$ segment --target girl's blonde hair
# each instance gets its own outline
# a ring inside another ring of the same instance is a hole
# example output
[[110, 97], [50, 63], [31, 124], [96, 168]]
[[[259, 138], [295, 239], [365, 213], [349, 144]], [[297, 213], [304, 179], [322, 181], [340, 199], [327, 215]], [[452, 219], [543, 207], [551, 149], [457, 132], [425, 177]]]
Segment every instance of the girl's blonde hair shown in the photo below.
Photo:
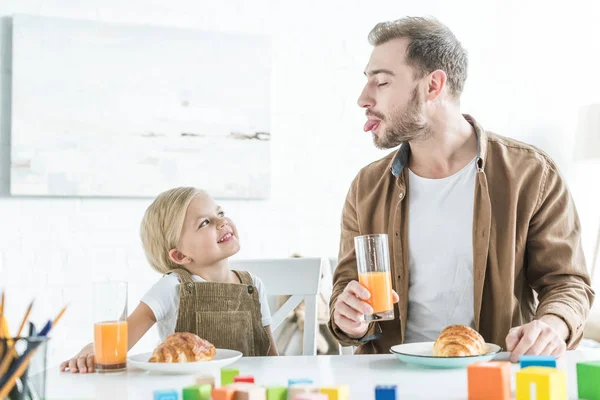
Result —
[[164, 274], [180, 266], [171, 260], [169, 256], [169, 251], [178, 247], [183, 227], [185, 217], [187, 209], [192, 199], [198, 194], [203, 193], [203, 191], [199, 189], [191, 187], [179, 187], [160, 193], [147, 209], [142, 220], [140, 232], [144, 251], [147, 258], [152, 268], [160, 273]]

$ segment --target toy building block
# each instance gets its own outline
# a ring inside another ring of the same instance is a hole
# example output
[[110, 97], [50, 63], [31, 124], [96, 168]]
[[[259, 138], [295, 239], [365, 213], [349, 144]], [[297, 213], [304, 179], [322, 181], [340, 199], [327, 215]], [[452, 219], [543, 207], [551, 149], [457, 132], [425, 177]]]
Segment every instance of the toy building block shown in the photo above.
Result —
[[304, 394], [299, 394], [295, 396], [292, 400], [327, 400], [329, 399], [327, 395], [322, 393], [302, 393]]
[[157, 390], [153, 392], [153, 399], [156, 400], [179, 400], [179, 396], [177, 391], [175, 390]]
[[255, 383], [255, 380], [253, 376], [243, 376], [239, 375], [234, 377], [234, 383], [240, 382], [251, 383]]
[[327, 395], [329, 400], [348, 400], [349, 391], [348, 390], [348, 386], [344, 385], [333, 387], [324, 387], [320, 388], [320, 392]]
[[[516, 373], [516, 400], [568, 400], [565, 372], [559, 369], [548, 367], [528, 367], [521, 370]], [[535, 392], [535, 397], [532, 397], [532, 392]]]
[[543, 356], [527, 355], [523, 355], [519, 357], [520, 363], [520, 367], [523, 368], [534, 366], [547, 367], [556, 368], [556, 358], [553, 356]]
[[600, 361], [589, 361], [585, 362], [578, 362], [576, 365], [577, 374], [578, 396], [580, 400], [600, 400]]
[[243, 382], [233, 382], [235, 383], [228, 384], [227, 387], [237, 390], [245, 389], [247, 388], [256, 387], [257, 385], [253, 383]]
[[267, 387], [267, 400], [288, 400], [287, 392], [287, 388], [285, 387]]
[[183, 388], [182, 396], [184, 400], [211, 400], [212, 385], [208, 384], [203, 384], [201, 385], [196, 385], [190, 386]]
[[199, 385], [206, 384], [210, 384], [213, 389], [215, 388], [215, 378], [212, 376], [207, 376], [202, 376], [196, 377], [196, 384]]
[[225, 386], [229, 384], [234, 382], [234, 377], [239, 375], [239, 370], [237, 369], [221, 369], [221, 386]]
[[471, 364], [467, 367], [468, 385], [468, 400], [512, 400], [510, 384], [511, 368], [511, 362], [492, 362], [483, 362]]
[[236, 386], [230, 385], [227, 387], [235, 387], [236, 389], [235, 393], [232, 400], [266, 400], [266, 388], [253, 385], [249, 384], [242, 386]]
[[395, 385], [379, 385], [375, 387], [375, 400], [397, 400], [397, 386]]
[[235, 388], [226, 387], [223, 387], [219, 388], [214, 388], [212, 391], [212, 400], [233, 400], [236, 391]]
[[313, 385], [305, 384], [294, 384], [296, 385], [289, 386], [288, 389], [288, 399], [293, 400], [295, 396], [300, 395], [298, 394], [315, 393], [319, 393], [319, 388]]
[[313, 384], [313, 380], [306, 378], [300, 378], [298, 379], [289, 379], [288, 382], [288, 386], [290, 386], [300, 384], [304, 384], [311, 385]]

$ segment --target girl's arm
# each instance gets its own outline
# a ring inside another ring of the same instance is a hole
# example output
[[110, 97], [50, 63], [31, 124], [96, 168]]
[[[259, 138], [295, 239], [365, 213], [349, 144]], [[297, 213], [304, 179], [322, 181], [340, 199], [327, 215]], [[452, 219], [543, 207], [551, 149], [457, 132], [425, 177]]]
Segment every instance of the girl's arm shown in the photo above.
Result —
[[140, 302], [134, 311], [128, 318], [128, 350], [130, 350], [156, 322], [156, 319], [152, 311], [149, 306], [142, 302]]
[[[151, 309], [145, 303], [140, 302], [139, 304], [127, 320], [128, 324], [128, 350], [130, 350], [157, 321]], [[68, 367], [71, 373], [79, 373], [94, 372], [94, 348], [92, 342], [83, 348], [78, 354], [69, 360], [63, 362], [60, 366], [60, 371], [65, 371]]]
[[269, 325], [268, 325], [264, 327], [264, 328], [269, 338], [270, 343], [270, 347], [267, 355], [270, 356], [279, 356], [271, 329]]

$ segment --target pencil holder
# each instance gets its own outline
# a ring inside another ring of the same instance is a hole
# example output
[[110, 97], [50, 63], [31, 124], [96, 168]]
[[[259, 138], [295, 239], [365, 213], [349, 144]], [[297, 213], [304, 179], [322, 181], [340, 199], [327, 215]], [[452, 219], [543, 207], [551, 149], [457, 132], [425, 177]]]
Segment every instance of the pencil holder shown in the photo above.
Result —
[[[45, 399], [46, 383], [47, 351], [48, 337], [42, 336], [30, 336], [32, 337], [10, 338], [0, 338], [0, 369], [3, 365], [0, 376], [0, 396], [8, 390], [8, 400], [40, 400]], [[10, 361], [9, 365], [6, 361]]]

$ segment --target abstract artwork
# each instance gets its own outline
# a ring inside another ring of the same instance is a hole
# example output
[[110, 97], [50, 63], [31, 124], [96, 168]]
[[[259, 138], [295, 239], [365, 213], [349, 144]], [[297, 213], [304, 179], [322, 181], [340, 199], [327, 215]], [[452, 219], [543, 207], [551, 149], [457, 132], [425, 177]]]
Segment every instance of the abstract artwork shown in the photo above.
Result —
[[12, 120], [11, 127], [11, 195], [35, 196], [153, 197], [161, 191], [178, 186], [193, 186], [205, 189], [214, 197], [236, 199], [265, 199], [270, 194], [270, 106], [271, 40], [269, 36], [158, 27], [113, 24], [22, 15], [13, 18]]

